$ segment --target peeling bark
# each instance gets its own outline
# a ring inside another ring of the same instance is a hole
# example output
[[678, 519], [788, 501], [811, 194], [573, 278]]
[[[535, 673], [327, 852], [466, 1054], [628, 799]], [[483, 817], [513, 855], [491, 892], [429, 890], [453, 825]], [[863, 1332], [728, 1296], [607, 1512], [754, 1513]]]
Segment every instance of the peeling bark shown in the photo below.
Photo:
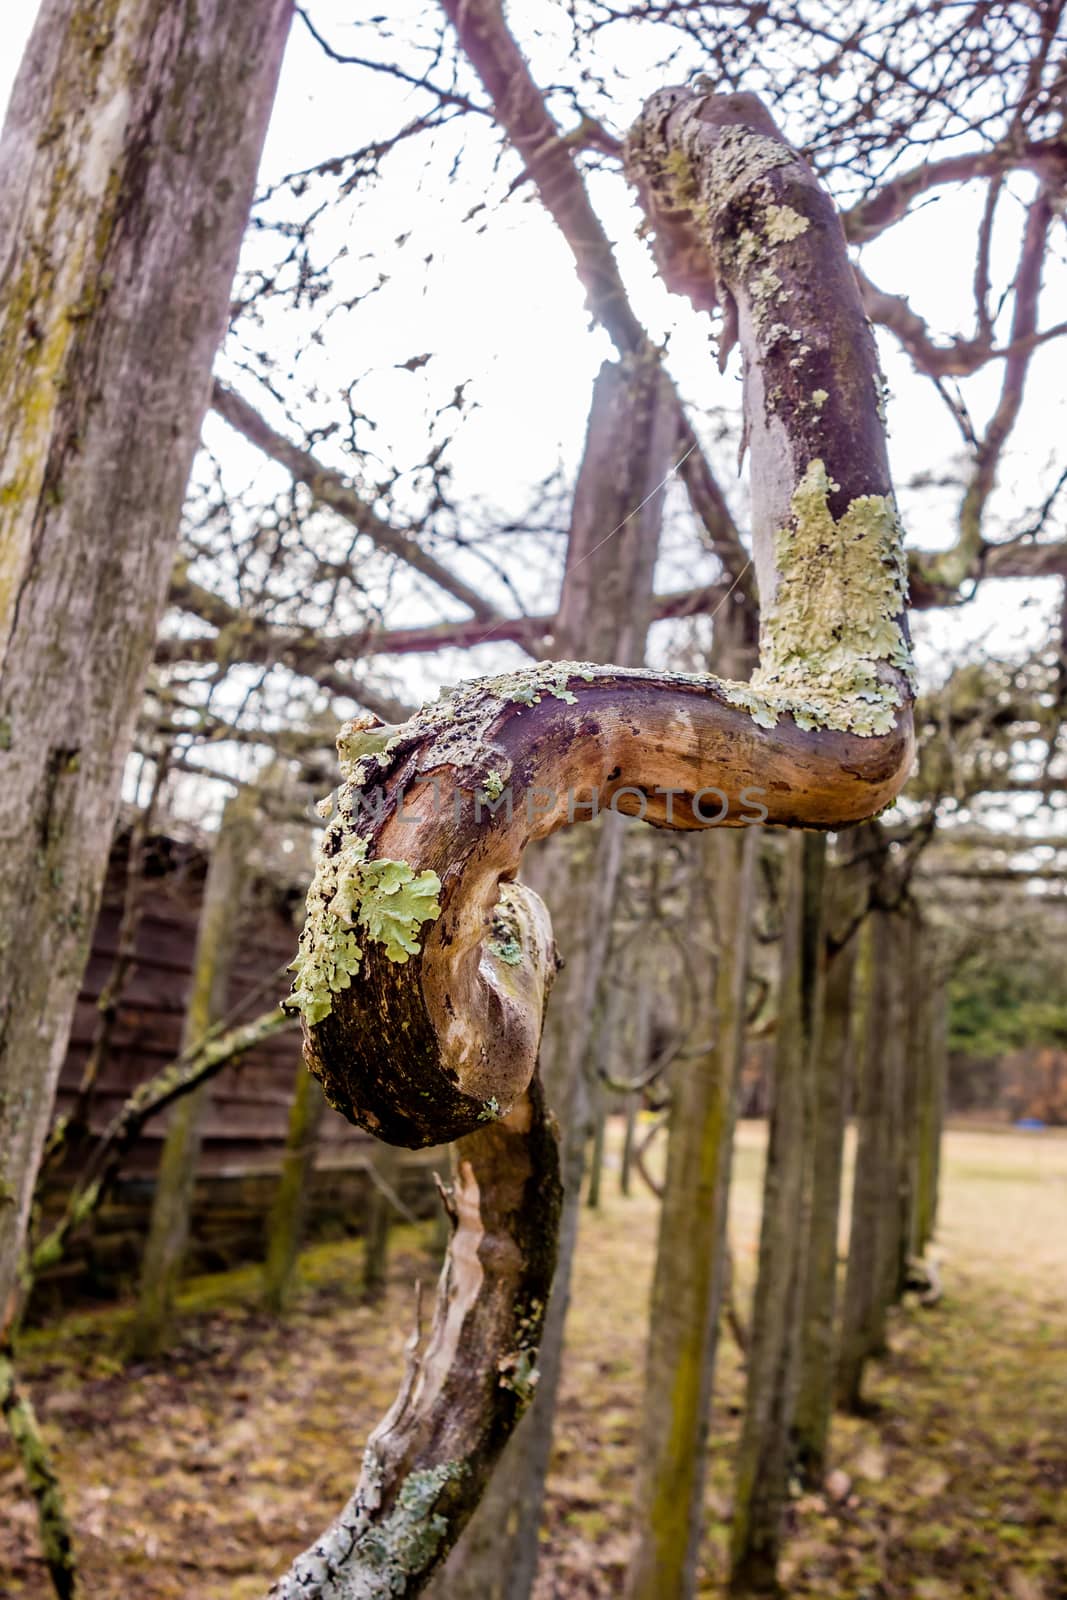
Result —
[[546, 1117], [540, 1085], [535, 1080], [507, 1117], [460, 1141], [449, 1202], [455, 1228], [438, 1287], [434, 1323], [425, 1351], [413, 1339], [407, 1374], [394, 1406], [367, 1443], [360, 1481], [345, 1510], [270, 1592], [274, 1600], [365, 1600], [417, 1594], [459, 1535], [481, 1494], [495, 1461], [534, 1392], [542, 1324], [553, 1274], [560, 1199], [556, 1137]]

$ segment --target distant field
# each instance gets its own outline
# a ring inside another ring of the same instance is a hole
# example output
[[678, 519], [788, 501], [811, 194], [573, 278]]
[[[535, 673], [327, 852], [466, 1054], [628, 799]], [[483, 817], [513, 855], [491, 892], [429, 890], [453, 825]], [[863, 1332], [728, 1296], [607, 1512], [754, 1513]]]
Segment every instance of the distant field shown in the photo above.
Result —
[[[24, 1365], [69, 1488], [89, 1595], [104, 1600], [260, 1600], [268, 1579], [349, 1494], [366, 1433], [391, 1399], [412, 1317], [412, 1277], [432, 1278], [422, 1233], [400, 1230], [385, 1312], [358, 1304], [359, 1245], [326, 1246], [309, 1253], [297, 1307], [285, 1328], [272, 1324], [255, 1308], [256, 1274], [250, 1268], [190, 1285], [179, 1347], [168, 1364], [125, 1371], [117, 1354], [122, 1313], [85, 1314], [29, 1340]], [[891, 1359], [874, 1376], [875, 1419], [837, 1422], [835, 1460], [851, 1481], [843, 1501], [809, 1494], [793, 1503], [793, 1535], [784, 1572], [788, 1594], [828, 1600], [1060, 1600], [1067, 1592], [1067, 1142], [1063, 1134], [952, 1130], [946, 1138], [944, 1196], [938, 1242], [946, 1295], [935, 1310], [902, 1309], [893, 1322]], [[609, 1169], [602, 1211], [584, 1218], [539, 1600], [590, 1600], [619, 1593], [632, 1526], [632, 1476], [657, 1206], [647, 1191], [623, 1201]], [[716, 1390], [702, 1594], [719, 1593], [729, 1513], [731, 1459], [744, 1380], [736, 1350], [723, 1336]], [[7, 1447], [0, 1449], [0, 1593], [44, 1599], [50, 1591], [34, 1559], [32, 1517]], [[739, 1133], [731, 1230], [743, 1308], [754, 1272], [765, 1130], [746, 1123]]]

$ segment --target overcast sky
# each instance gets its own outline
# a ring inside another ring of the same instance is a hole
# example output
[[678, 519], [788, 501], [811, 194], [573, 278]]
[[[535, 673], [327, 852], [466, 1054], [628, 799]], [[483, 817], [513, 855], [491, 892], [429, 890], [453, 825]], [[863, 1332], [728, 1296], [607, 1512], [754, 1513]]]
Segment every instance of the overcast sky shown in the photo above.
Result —
[[[397, 359], [433, 350], [443, 386], [469, 375], [478, 408], [454, 447], [457, 489], [479, 494], [507, 510], [522, 504], [527, 487], [560, 460], [573, 470], [581, 444], [593, 375], [610, 350], [605, 335], [590, 328], [569, 253], [538, 205], [511, 200], [492, 214], [482, 232], [463, 219], [492, 170], [496, 141], [483, 119], [467, 118], [436, 138], [438, 161], [427, 159], [423, 141], [393, 156], [387, 182], [358, 197], [358, 236], [351, 239], [352, 273], [389, 269], [390, 283], [360, 320], [358, 357], [340, 336], [299, 360], [334, 393], [355, 369], [372, 373], [364, 393], [383, 436], [402, 440], [417, 401], [424, 409], [434, 388], [416, 389]], [[295, 25], [260, 173], [263, 185], [398, 126], [427, 102], [414, 90], [328, 63], [299, 20]], [[864, 252], [864, 264], [883, 288], [907, 295], [938, 331], [967, 330], [978, 188], [948, 189]], [[670, 337], [670, 364], [688, 398], [701, 408], [739, 404], [738, 357], [720, 377], [709, 349], [707, 324], [663, 290], [651, 269], [622, 185], [605, 177], [594, 185], [595, 198], [617, 248], [637, 309], [655, 337]], [[1056, 585], [987, 584], [976, 603], [951, 613], [939, 612], [917, 619], [921, 664], [932, 674], [969, 639], [1006, 653], [1040, 637], [1057, 602]], [[1023, 511], [1047, 479], [1049, 463], [1067, 433], [1061, 351], [1057, 346], [1034, 357], [1024, 420], [1004, 469], [996, 507], [1005, 518]], [[882, 356], [893, 397], [889, 407], [892, 462], [899, 486], [923, 468], [942, 468], [958, 451], [958, 435], [943, 404], [884, 335]], [[910, 544], [932, 549], [952, 541], [954, 495], [916, 497], [900, 492]], [[5, 99], [36, 8], [35, 0], [6, 0], [0, 101]], [[314, 10], [339, 46], [357, 47], [357, 28], [343, 23], [357, 8], [330, 2]], [[967, 386], [968, 399], [979, 420], [993, 403], [1001, 373], [997, 364]], [[552, 7], [539, 0], [529, 8], [547, 23], [538, 46], [548, 80], [566, 64], [553, 59]], [[212, 444], [245, 472], [252, 458], [216, 420], [210, 426]], [[470, 146], [455, 192], [435, 181], [459, 138]], [[414, 227], [435, 241], [429, 269], [417, 250], [394, 250], [392, 240]], [[1067, 297], [1062, 259], [1049, 271], [1044, 322]], [[1003, 230], [994, 265], [1011, 276], [1016, 233]], [[621, 126], [654, 84], [631, 72], [634, 105], [619, 107]], [[266, 336], [285, 348], [297, 326], [293, 319], [267, 324]], [[428, 688], [433, 659], [416, 664], [413, 687]], [[1006, 218], [1026, 199], [1028, 179], [1002, 209]], [[726, 486], [743, 511], [737, 484]], [[352, 229], [352, 210], [336, 226]]]

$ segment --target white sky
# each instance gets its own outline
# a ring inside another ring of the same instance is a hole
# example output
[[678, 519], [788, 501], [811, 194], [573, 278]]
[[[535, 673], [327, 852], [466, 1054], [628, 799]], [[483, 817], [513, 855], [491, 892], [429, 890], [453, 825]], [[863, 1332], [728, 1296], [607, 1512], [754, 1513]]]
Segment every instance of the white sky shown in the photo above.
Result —
[[[514, 199], [491, 211], [484, 232], [461, 219], [487, 188], [499, 195], [512, 170], [493, 178], [496, 138], [483, 119], [467, 118], [427, 142], [425, 134], [389, 158], [386, 183], [361, 191], [332, 227], [351, 255], [339, 271], [366, 285], [380, 268], [391, 273], [388, 286], [322, 347], [304, 348], [302, 320], [295, 313], [267, 320], [263, 342], [293, 352], [300, 387], [311, 373], [327, 395], [364, 372], [358, 403], [378, 421], [380, 436], [418, 461], [424, 411], [442, 403], [458, 380], [470, 377], [478, 408], [451, 450], [458, 499], [472, 492], [510, 512], [523, 505], [527, 489], [561, 460], [573, 471], [581, 447], [593, 375], [611, 351], [605, 334], [590, 328], [570, 256], [554, 226], [534, 201]], [[295, 23], [261, 169], [262, 184], [399, 128], [427, 98], [376, 76], [329, 64], [299, 21]], [[908, 295], [936, 332], [970, 331], [972, 246], [981, 191], [973, 186], [948, 189], [863, 252], [864, 265], [883, 289]], [[593, 195], [618, 252], [637, 310], [655, 337], [670, 337], [670, 363], [684, 393], [699, 409], [738, 406], [738, 356], [721, 377], [710, 353], [707, 322], [664, 291], [634, 230], [634, 216], [623, 184], [605, 175], [592, 181]], [[1057, 584], [986, 583], [975, 603], [950, 613], [934, 612], [914, 620], [921, 668], [928, 680], [969, 644], [1007, 655], [1040, 639], [1058, 601]], [[1033, 359], [1024, 416], [1005, 464], [993, 509], [1007, 524], [1037, 498], [1067, 434], [1061, 351], [1055, 345]], [[889, 409], [892, 460], [898, 486], [923, 469], [941, 470], [959, 453], [959, 437], [944, 405], [887, 336], [879, 336], [892, 398]], [[899, 490], [910, 543], [926, 548], [945, 546], [955, 537], [955, 493], [912, 495]], [[6, 0], [0, 104], [6, 99], [37, 0]], [[213, 418], [206, 435], [239, 479], [256, 472], [267, 485], [276, 471]], [[440, 677], [475, 670], [431, 657], [398, 666], [409, 694], [433, 694]], [[314, 8], [323, 30], [338, 47], [361, 48], [360, 28], [343, 24], [354, 8], [332, 0]], [[560, 38], [547, 0], [530, 1], [544, 22], [534, 69], [558, 81]], [[980, 426], [994, 401], [1002, 372], [995, 364], [967, 384], [967, 399]], [[1061, 319], [1067, 302], [1067, 275], [1060, 259], [1049, 268], [1041, 322]], [[660, 573], [661, 589], [700, 580], [696, 542], [689, 556]], [[1017, 233], [1005, 225], [994, 253], [995, 272], [1011, 277]], [[630, 62], [633, 104], [618, 107], [621, 127], [653, 87]], [[440, 176], [460, 140], [468, 151], [455, 186], [442, 185]], [[435, 362], [415, 381], [396, 362], [432, 350]], [[1005, 223], [1014, 223], [1029, 184], [1024, 178], [1002, 209]], [[433, 614], [414, 592], [395, 624]], [[743, 521], [743, 488], [724, 476], [724, 485]], [[397, 251], [391, 241], [410, 228], [421, 243]], [[432, 240], [433, 263], [423, 265], [425, 238]], [[526, 591], [528, 605], [552, 600]], [[494, 666], [487, 651], [476, 671]]]

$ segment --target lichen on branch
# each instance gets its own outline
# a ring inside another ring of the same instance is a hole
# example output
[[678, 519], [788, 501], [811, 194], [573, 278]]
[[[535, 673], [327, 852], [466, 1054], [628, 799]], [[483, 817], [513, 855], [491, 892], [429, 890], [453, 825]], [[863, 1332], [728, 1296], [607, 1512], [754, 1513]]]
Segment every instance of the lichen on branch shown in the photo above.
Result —
[[750, 685], [731, 686], [727, 693], [767, 727], [787, 713], [802, 730], [835, 729], [867, 737], [889, 733], [905, 699], [902, 684], [912, 683], [910, 646], [901, 620], [906, 602], [907, 574], [898, 515], [892, 496], [868, 495], [852, 500], [839, 520], [829, 511], [829, 495], [838, 488], [819, 459], [811, 461], [792, 498], [793, 517], [776, 534], [775, 553], [779, 576], [776, 592], [761, 616], [761, 664]]
[[359, 970], [365, 949], [360, 939], [379, 942], [388, 960], [401, 964], [420, 951], [417, 934], [423, 924], [439, 916], [440, 879], [434, 871], [416, 874], [406, 862], [384, 858], [367, 861], [368, 840], [357, 834], [345, 838], [343, 821], [339, 818], [330, 825], [318, 853], [316, 869], [307, 898], [307, 915], [298, 953], [290, 969], [297, 974], [287, 1005], [300, 1010], [309, 1025], [322, 1021], [332, 1009], [334, 995], [349, 987]]

